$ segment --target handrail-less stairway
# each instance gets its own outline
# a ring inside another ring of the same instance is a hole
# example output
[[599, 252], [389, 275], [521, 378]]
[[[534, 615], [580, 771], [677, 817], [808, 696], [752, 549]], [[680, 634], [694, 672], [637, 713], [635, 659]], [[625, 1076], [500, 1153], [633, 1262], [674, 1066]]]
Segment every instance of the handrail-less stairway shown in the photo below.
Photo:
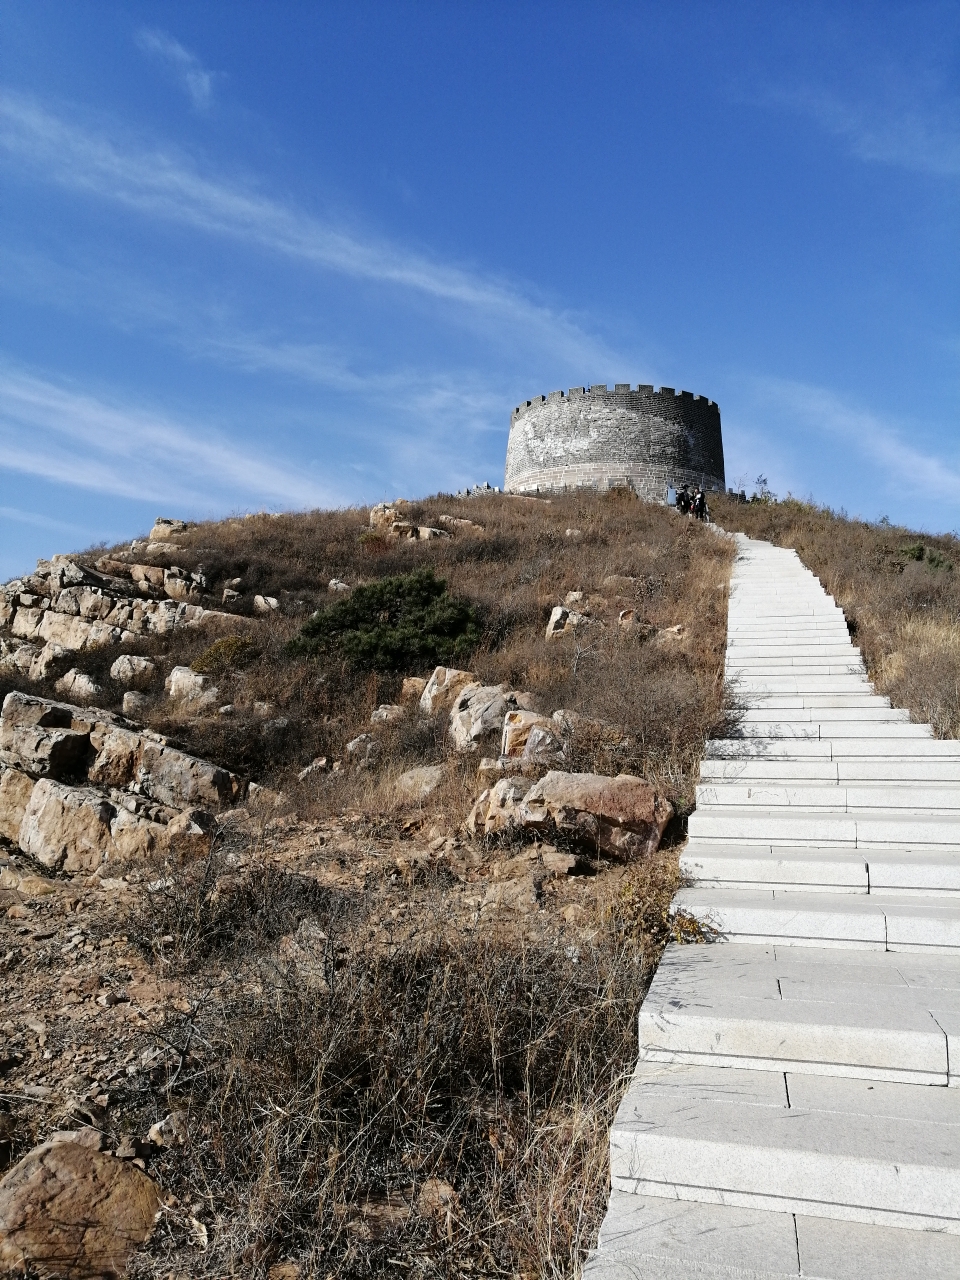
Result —
[[731, 585], [726, 671], [746, 709], [735, 738], [709, 743], [681, 867], [694, 886], [680, 891], [675, 905], [715, 925], [721, 940], [703, 946], [668, 946], [639, 1015], [639, 1063], [611, 1131], [611, 1199], [596, 1252], [585, 1269], [589, 1280], [685, 1280], [689, 1277], [768, 1280], [958, 1280], [960, 1276], [960, 1088], [960, 1010], [960, 741], [941, 741], [873, 691], [838, 606], [793, 552], [740, 536]]

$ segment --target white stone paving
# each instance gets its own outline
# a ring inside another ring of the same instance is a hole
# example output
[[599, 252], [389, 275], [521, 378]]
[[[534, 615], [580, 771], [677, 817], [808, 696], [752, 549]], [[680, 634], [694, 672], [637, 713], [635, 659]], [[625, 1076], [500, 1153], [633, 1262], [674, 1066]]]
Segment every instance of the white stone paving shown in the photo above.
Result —
[[589, 1280], [655, 1280], [706, 1276], [734, 1280], [956, 1280], [960, 1275], [960, 1088], [960, 965], [960, 743], [941, 741], [873, 691], [840, 610], [794, 553], [737, 535], [738, 554], [731, 582], [726, 670], [745, 712], [732, 737], [709, 744], [680, 866], [690, 882], [674, 903], [716, 930], [715, 943], [668, 947], [639, 1016], [640, 1059], [611, 1131], [611, 1199], [596, 1251], [584, 1271]]

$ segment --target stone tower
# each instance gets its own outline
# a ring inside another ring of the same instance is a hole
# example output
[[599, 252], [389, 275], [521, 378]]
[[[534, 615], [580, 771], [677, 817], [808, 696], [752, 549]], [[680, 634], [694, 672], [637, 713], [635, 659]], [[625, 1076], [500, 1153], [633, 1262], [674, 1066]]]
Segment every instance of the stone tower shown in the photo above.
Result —
[[724, 491], [725, 483], [720, 414], [716, 403], [690, 392], [646, 385], [617, 384], [612, 391], [605, 384], [553, 392], [522, 404], [512, 412], [505, 473], [505, 490], [518, 493], [559, 491], [585, 487], [605, 489], [624, 485], [649, 501], [665, 501], [668, 487], [703, 485], [706, 489]]

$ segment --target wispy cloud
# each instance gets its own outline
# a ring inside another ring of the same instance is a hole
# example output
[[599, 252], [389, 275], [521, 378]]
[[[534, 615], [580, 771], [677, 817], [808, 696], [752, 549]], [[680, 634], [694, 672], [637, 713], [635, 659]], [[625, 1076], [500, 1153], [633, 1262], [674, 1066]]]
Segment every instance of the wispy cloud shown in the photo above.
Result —
[[305, 264], [353, 278], [406, 289], [452, 307], [466, 323], [480, 324], [500, 337], [521, 333], [528, 349], [547, 350], [553, 358], [582, 370], [624, 368], [625, 360], [565, 312], [535, 301], [511, 282], [443, 262], [372, 235], [363, 235], [247, 188], [205, 176], [189, 160], [170, 150], [148, 151], [81, 128], [20, 95], [0, 94], [0, 147], [46, 180], [167, 220], [251, 244]]
[[82, 536], [85, 532], [84, 528], [78, 525], [58, 520], [36, 512], [24, 511], [18, 508], [4, 506], [0, 506], [0, 519], [57, 532], [63, 532]]
[[48, 480], [125, 498], [171, 501], [196, 509], [268, 502], [276, 505], [303, 506], [337, 503], [339, 495], [302, 472], [280, 466], [226, 439], [210, 424], [180, 422], [145, 408], [99, 398], [0, 362], [0, 463], [4, 468], [43, 477]]
[[795, 89], [780, 88], [767, 95], [767, 102], [807, 116], [827, 132], [845, 141], [853, 154], [863, 161], [882, 163], [945, 177], [960, 176], [960, 103], [944, 99], [937, 104], [853, 102], [827, 90], [806, 87]]
[[[878, 469], [893, 491], [901, 494], [924, 495], [936, 493], [941, 502], [960, 504], [960, 469], [955, 462], [907, 442], [903, 428], [873, 412], [850, 403], [828, 389], [789, 380], [764, 378], [753, 381], [758, 402], [791, 420], [794, 427], [851, 447], [861, 457], [864, 469]], [[942, 520], [942, 512], [937, 511], [934, 518]]]
[[136, 33], [135, 40], [141, 50], [161, 61], [172, 70], [182, 88], [187, 92], [195, 107], [200, 109], [208, 107], [212, 99], [214, 74], [205, 69], [198, 58], [167, 33], [159, 29], [143, 28]]

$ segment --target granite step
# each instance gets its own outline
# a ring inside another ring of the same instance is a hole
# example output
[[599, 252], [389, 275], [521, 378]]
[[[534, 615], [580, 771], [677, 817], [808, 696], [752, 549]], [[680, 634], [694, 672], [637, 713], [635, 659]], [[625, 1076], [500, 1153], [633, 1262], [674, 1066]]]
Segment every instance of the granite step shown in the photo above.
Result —
[[960, 1234], [960, 1090], [881, 1081], [729, 1067], [640, 1062], [618, 1112], [610, 1136], [612, 1184], [616, 1189], [640, 1195], [778, 1211], [917, 1230]]

